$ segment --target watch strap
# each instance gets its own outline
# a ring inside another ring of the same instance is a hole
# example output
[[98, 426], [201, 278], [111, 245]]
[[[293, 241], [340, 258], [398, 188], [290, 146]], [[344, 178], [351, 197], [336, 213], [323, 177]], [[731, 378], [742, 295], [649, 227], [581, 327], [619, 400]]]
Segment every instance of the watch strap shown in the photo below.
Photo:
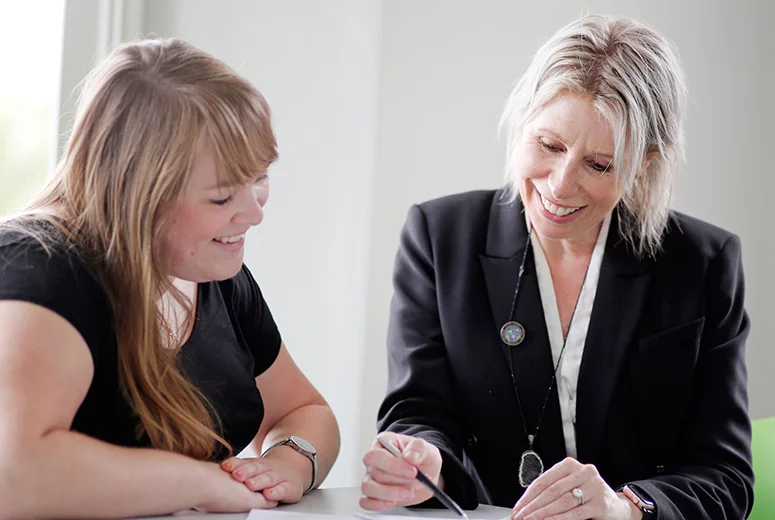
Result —
[[656, 513], [656, 507], [653, 501], [644, 498], [643, 494], [629, 484], [624, 484], [616, 490], [617, 493], [621, 493], [641, 511], [646, 515], [650, 515]]
[[[309, 493], [315, 486], [317, 479], [318, 469], [316, 457], [316, 451], [309, 451], [303, 447], [294, 440], [294, 436], [291, 436], [276, 442], [265, 450], [261, 455], [262, 459], [272, 450], [281, 446], [288, 446], [309, 459], [312, 465], [312, 480], [308, 488], [302, 493], [305, 495]], [[304, 442], [311, 445], [308, 441], [301, 439]]]

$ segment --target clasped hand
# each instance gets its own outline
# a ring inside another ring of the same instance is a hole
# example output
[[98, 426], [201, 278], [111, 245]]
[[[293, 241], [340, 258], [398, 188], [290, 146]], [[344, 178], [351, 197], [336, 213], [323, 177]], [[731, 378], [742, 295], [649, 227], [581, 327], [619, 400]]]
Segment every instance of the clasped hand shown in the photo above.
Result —
[[250, 491], [262, 493], [268, 502], [266, 507], [274, 507], [278, 502], [287, 503], [294, 503], [299, 501], [309, 484], [311, 477], [310, 461], [288, 448], [280, 446], [269, 453], [263, 458], [244, 458], [232, 457], [222, 462], [220, 466], [222, 470], [230, 473], [232, 478], [238, 482], [243, 483]]
[[512, 510], [511, 520], [628, 520], [640, 517], [625, 500], [618, 496], [615, 492], [602, 478], [594, 465], [583, 464], [569, 457], [554, 466], [532, 482]]

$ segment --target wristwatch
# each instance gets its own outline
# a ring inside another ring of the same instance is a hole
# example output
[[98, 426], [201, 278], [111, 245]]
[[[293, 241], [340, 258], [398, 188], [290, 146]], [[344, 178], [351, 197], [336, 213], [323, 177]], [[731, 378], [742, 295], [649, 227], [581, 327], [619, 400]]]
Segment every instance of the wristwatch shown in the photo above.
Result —
[[312, 480], [310, 485], [304, 492], [305, 495], [313, 489], [316, 483], [318, 470], [316, 457], [317, 453], [315, 447], [309, 442], [297, 436], [290, 436], [273, 444], [261, 454], [261, 458], [263, 458], [273, 449], [280, 446], [288, 446], [309, 459], [312, 464]]
[[645, 499], [633, 488], [626, 484], [617, 489], [617, 492], [620, 492], [638, 508], [644, 515], [644, 516], [653, 514], [657, 511], [654, 502]]

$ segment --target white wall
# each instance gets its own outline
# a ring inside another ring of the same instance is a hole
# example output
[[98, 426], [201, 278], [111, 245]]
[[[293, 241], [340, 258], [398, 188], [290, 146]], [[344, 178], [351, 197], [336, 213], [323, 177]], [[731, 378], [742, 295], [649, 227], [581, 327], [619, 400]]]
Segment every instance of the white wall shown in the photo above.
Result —
[[[769, 347], [775, 328], [767, 313], [775, 282], [766, 265], [775, 252], [775, 241], [766, 220], [766, 198], [775, 184], [767, 170], [766, 153], [772, 140], [775, 105], [768, 90], [774, 79], [775, 40], [765, 22], [775, 19], [775, 7], [764, 1], [725, 2], [721, 0], [586, 1], [558, 0], [550, 5], [503, 0], [219, 0], [103, 0], [127, 11], [123, 37], [149, 33], [186, 39], [223, 59], [256, 84], [271, 104], [282, 159], [272, 168], [272, 191], [265, 221], [249, 238], [245, 258], [263, 288], [288, 347], [298, 363], [333, 406], [342, 427], [343, 451], [326, 485], [357, 485], [363, 472], [360, 459], [374, 435], [376, 411], [385, 389], [385, 342], [393, 260], [406, 211], [412, 203], [463, 190], [498, 187], [502, 179], [503, 147], [496, 139], [496, 126], [505, 98], [537, 47], [559, 27], [584, 12], [609, 12], [637, 17], [655, 26], [677, 43], [687, 70], [692, 100], [687, 128], [689, 164], [679, 179], [675, 207], [734, 231], [742, 237], [749, 290], [747, 304], [754, 323], [748, 349], [752, 416], [775, 415], [770, 368], [775, 367], [775, 352]], [[69, 0], [88, 18], [84, 5], [98, 0]]]

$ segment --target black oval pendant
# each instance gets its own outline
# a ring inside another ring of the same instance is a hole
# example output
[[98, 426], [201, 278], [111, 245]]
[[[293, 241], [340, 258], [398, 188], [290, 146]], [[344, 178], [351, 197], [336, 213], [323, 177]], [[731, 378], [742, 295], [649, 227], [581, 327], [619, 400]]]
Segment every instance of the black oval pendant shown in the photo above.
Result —
[[544, 469], [543, 463], [539, 456], [535, 451], [528, 449], [521, 456], [519, 471], [519, 482], [522, 487], [526, 488], [537, 478], [543, 473]]

